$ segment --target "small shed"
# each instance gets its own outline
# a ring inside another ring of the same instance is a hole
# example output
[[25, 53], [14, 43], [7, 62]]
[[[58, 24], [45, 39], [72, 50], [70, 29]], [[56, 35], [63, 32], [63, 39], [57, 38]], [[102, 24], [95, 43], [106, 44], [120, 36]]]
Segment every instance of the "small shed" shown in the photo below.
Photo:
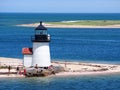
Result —
[[26, 47], [28, 48], [24, 48], [22, 49], [22, 53], [24, 56], [23, 61], [23, 65], [26, 67], [30, 67], [32, 63], [32, 55], [33, 53], [32, 48], [30, 48]]

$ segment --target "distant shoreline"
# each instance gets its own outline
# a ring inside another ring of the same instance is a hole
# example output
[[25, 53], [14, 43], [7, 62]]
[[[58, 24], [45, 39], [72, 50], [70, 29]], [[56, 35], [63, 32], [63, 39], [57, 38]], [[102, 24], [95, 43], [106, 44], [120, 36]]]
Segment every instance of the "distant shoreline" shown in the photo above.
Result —
[[[57, 61], [53, 61], [52, 64], [54, 66], [60, 66], [64, 67], [65, 71], [57, 73], [54, 75], [50, 75], [53, 76], [69, 76], [84, 75], [104, 75], [109, 74], [107, 75], [112, 74], [120, 74], [120, 65], [108, 64], [91, 63], [89, 63], [75, 62], [71, 62]], [[12, 67], [12, 65], [14, 66], [18, 66], [16, 65], [22, 64], [22, 59], [20, 59], [0, 57], [0, 61], [1, 65], [7, 65], [8, 67], [9, 63]], [[5, 77], [26, 77], [23, 75], [19, 75], [13, 74], [7, 75], [9, 74], [1, 74], [3, 73], [7, 73], [8, 71], [8, 69], [4, 69], [0, 68], [0, 78]], [[13, 72], [16, 72], [16, 70], [14, 69], [10, 70]]]
[[[42, 24], [48, 28], [120, 28], [120, 20], [116, 21], [118, 20], [83, 20], [79, 21], [81, 20], [78, 20], [74, 21], [68, 21], [54, 22], [46, 22]], [[15, 26], [29, 27], [36, 27], [40, 24], [38, 23], [33, 23], [29, 24], [25, 24], [17, 25]]]
[[[81, 25], [54, 25], [46, 24], [44, 25], [48, 28], [120, 28], [120, 25], [111, 25], [107, 26], [109, 25], [105, 26], [95, 26]], [[16, 26], [29, 27], [36, 27], [40, 24], [38, 23], [34, 23], [36, 24], [26, 24], [16, 25]]]

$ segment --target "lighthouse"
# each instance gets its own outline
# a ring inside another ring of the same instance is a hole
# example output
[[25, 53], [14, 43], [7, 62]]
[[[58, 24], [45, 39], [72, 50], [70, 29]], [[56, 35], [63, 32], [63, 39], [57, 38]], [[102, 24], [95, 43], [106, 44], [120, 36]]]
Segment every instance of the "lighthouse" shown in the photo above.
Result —
[[35, 34], [36, 35], [32, 36], [31, 40], [33, 43], [33, 49], [32, 62], [32, 66], [38, 65], [36, 66], [40, 67], [49, 67], [51, 65], [50, 50], [49, 46], [50, 40], [50, 36], [51, 35], [47, 34], [47, 28], [42, 25], [42, 23], [41, 21], [39, 26], [35, 28]]
[[24, 56], [23, 61], [23, 65], [26, 67], [30, 67], [32, 62], [32, 55], [33, 51], [32, 53], [32, 48], [31, 48], [26, 47], [22, 49], [22, 53]]

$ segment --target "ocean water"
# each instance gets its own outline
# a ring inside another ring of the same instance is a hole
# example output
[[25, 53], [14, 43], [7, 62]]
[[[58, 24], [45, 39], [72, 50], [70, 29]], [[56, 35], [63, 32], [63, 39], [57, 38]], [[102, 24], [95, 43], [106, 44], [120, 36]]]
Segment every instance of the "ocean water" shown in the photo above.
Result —
[[[50, 49], [51, 55], [51, 59], [53, 60], [70, 61], [91, 62], [111, 63], [120, 64], [120, 28], [112, 29], [114, 28], [109, 28], [105, 29], [105, 28], [100, 29], [94, 28], [83, 28], [79, 29], [73, 28], [69, 29], [65, 28], [59, 29], [61, 28], [48, 28], [48, 32], [51, 36]], [[34, 35], [34, 28], [32, 27], [21, 27], [15, 26], [19, 24], [34, 23], [41, 21], [56, 21], [77, 20], [120, 20], [120, 14], [75, 14], [67, 13], [69, 14], [62, 13], [64, 14], [54, 13], [41, 13], [43, 14], [33, 13], [35, 14], [30, 13], [24, 14], [26, 13], [0, 13], [0, 57], [22, 58], [24, 57], [21, 53], [23, 47], [32, 47], [31, 36]], [[0, 90], [5, 90], [7, 89], [12, 90], [16, 90], [22, 88], [22, 90], [27, 90], [25, 89], [34, 90], [86, 90], [119, 90], [120, 88], [120, 75], [118, 74], [116, 75], [111, 75], [89, 76], [84, 76], [62, 77], [58, 77], [36, 78], [24, 78], [26, 79], [18, 78], [0, 78]]]
[[[84, 28], [78, 29], [73, 28], [69, 29], [65, 28], [59, 29], [61, 28], [50, 28], [49, 27], [48, 32], [51, 36], [50, 48], [51, 52], [51, 56], [52, 60], [60, 60], [73, 61], [94, 62], [107, 62], [117, 62], [117, 64], [120, 60], [120, 28], [116, 29], [109, 28], [105, 29], [104, 28], [100, 29], [92, 28], [88, 29]], [[75, 20], [120, 20], [120, 14], [54, 14], [46, 13], [38, 14], [26, 13], [28, 14], [22, 13], [0, 13], [0, 56], [2, 57], [6, 57], [23, 58], [23, 56], [21, 53], [21, 51], [23, 47], [32, 47], [31, 36], [34, 35], [34, 28], [28, 27], [21, 27], [15, 26], [19, 24], [32, 23], [39, 22], [40, 20], [45, 21], [56, 21]]]
[[112, 74], [114, 75], [109, 75], [109, 78], [108, 75], [89, 76], [81, 76], [65, 77], [46, 77], [42, 78], [38, 77], [39, 78], [0, 78], [0, 90], [120, 90], [120, 76], [116, 75]]

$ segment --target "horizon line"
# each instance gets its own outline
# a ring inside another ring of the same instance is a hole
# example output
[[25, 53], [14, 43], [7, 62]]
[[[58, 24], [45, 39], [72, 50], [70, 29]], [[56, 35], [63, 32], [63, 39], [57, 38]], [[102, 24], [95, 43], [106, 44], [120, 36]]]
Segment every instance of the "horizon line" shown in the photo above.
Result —
[[61, 14], [120, 14], [120, 13], [116, 12], [108, 12], [110, 13], [106, 12], [108, 13], [102, 12], [0, 12], [1, 13], [31, 13], [35, 14], [33, 13], [38, 14], [36, 13], [41, 14], [39, 13], [43, 14], [41, 13], [45, 14], [43, 13], [47, 14], [47, 13], [49, 14], [52, 13], [50, 14], [54, 13], [58, 14], [56, 13]]

